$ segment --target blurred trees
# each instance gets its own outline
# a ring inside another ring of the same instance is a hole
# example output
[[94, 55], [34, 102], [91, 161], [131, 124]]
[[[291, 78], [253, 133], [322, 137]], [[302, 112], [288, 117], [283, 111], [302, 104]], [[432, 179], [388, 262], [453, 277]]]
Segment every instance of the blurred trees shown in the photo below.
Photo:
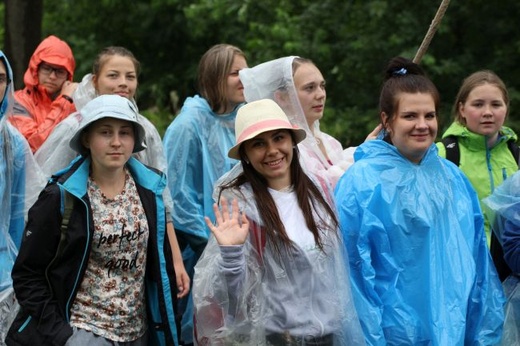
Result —
[[29, 62], [32, 53], [41, 41], [43, 6], [43, 0], [5, 0], [5, 21], [4, 28], [5, 32], [4, 51], [9, 58], [13, 69], [13, 74], [18, 78], [15, 78], [15, 88], [19, 89], [23, 87], [23, 75]]
[[[130, 49], [143, 64], [137, 103], [163, 133], [186, 96], [196, 93], [195, 79], [198, 59], [213, 44], [224, 42], [236, 45], [245, 51], [250, 66], [286, 55], [299, 55], [314, 60], [327, 80], [328, 100], [322, 126], [326, 131], [340, 139], [344, 145], [358, 145], [378, 122], [377, 105], [383, 70], [387, 61], [397, 55], [413, 58], [441, 1], [369, 0], [323, 0], [319, 2], [308, 0], [135, 0], [131, 2], [120, 0], [102, 0], [95, 2], [84, 0], [45, 0], [42, 37], [54, 34], [67, 41], [73, 49], [77, 62], [76, 81], [88, 72], [98, 51], [107, 45], [121, 45]], [[421, 63], [441, 92], [443, 107], [441, 119], [446, 127], [451, 120], [451, 103], [463, 78], [470, 73], [483, 68], [492, 69], [500, 75], [509, 87], [512, 101], [510, 124], [518, 131], [520, 127], [515, 112], [520, 96], [517, 84], [520, 77], [520, 66], [515, 62], [520, 50], [520, 33], [516, 28], [516, 19], [520, 14], [520, 3], [510, 0], [502, 0], [500, 4], [483, 0], [452, 1], [428, 50]]]

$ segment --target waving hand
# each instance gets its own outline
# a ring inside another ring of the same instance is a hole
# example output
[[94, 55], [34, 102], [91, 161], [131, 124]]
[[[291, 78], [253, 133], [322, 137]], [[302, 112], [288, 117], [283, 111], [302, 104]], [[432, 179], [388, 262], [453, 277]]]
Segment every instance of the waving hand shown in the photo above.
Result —
[[239, 245], [244, 244], [249, 232], [249, 223], [245, 215], [239, 209], [237, 200], [233, 199], [230, 213], [227, 200], [222, 197], [221, 202], [222, 210], [220, 210], [217, 204], [213, 205], [214, 212], [216, 217], [216, 222], [214, 225], [209, 218], [205, 217], [206, 223], [216, 238], [219, 245], [227, 246], [232, 245]]

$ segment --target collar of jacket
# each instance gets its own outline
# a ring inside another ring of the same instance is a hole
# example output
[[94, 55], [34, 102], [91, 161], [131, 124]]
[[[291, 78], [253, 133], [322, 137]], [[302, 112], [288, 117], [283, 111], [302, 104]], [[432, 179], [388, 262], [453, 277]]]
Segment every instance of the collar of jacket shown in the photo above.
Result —
[[[70, 193], [81, 199], [87, 192], [87, 186], [86, 182], [88, 178], [90, 169], [91, 161], [90, 157], [78, 156], [68, 167], [57, 173], [51, 178], [51, 182], [54, 179]], [[162, 172], [149, 168], [133, 157], [132, 156], [126, 164], [136, 183], [160, 196], [166, 185], [166, 177]]]

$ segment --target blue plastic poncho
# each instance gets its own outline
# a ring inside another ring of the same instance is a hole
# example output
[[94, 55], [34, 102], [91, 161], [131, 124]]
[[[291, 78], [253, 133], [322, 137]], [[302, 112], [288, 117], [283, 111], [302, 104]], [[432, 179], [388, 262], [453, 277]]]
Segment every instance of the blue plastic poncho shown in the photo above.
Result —
[[414, 164], [402, 156], [394, 146], [382, 140], [364, 142], [355, 153], [355, 163], [340, 179], [335, 192], [341, 227], [349, 255], [354, 298], [367, 343], [373, 345], [493, 345], [499, 342], [502, 331], [504, 298], [502, 289], [487, 248], [480, 206], [476, 194], [468, 181], [456, 166], [437, 155], [437, 148], [433, 144], [426, 153], [420, 164]]
[[0, 50], [0, 59], [6, 68], [8, 83], [4, 94], [0, 96], [0, 213], [0, 341], [4, 339], [11, 321], [16, 316], [17, 308], [12, 287], [11, 272], [21, 241], [24, 229], [26, 212], [36, 199], [39, 189], [44, 184], [43, 176], [33, 158], [32, 152], [24, 137], [9, 123], [7, 119], [13, 104], [13, 77], [12, 70], [4, 53]]
[[[230, 201], [236, 198], [242, 211], [250, 221], [249, 239], [242, 246], [220, 247], [213, 235], [195, 269], [193, 292], [198, 345], [272, 345], [265, 340], [270, 333], [311, 336], [334, 335], [333, 345], [364, 345], [364, 339], [355, 308], [350, 287], [348, 268], [344, 263], [348, 256], [344, 250], [341, 234], [324, 227], [320, 229], [325, 251], [321, 252], [315, 247], [310, 249], [295, 244], [294, 248], [277, 257], [271, 243], [265, 239], [262, 222], [251, 186], [248, 182], [239, 188], [225, 190], [223, 194]], [[323, 178], [313, 180], [328, 203], [333, 204], [331, 192]], [[288, 192], [270, 191], [272, 195], [279, 196], [275, 203], [287, 202]], [[227, 174], [220, 182], [226, 185], [235, 175]], [[315, 219], [326, 215], [323, 209], [315, 209]], [[324, 219], [323, 224], [327, 225], [330, 219]], [[214, 196], [218, 200], [219, 187]]]
[[[215, 181], [234, 166], [238, 161], [227, 157], [227, 152], [235, 144], [235, 136], [234, 127], [237, 108], [232, 113], [220, 115], [212, 111], [207, 101], [203, 97], [196, 96], [187, 98], [179, 114], [167, 129], [163, 139], [164, 151], [166, 155], [168, 171], [168, 184], [175, 206], [173, 213], [174, 226], [181, 241], [186, 240], [189, 246], [183, 251], [183, 256], [185, 267], [191, 278], [193, 278], [193, 268], [207, 242], [210, 232], [205, 223], [204, 216], [208, 216], [214, 221], [213, 202], [212, 195]], [[179, 306], [183, 313], [182, 330], [182, 339], [186, 342], [191, 342], [193, 331], [191, 295]]]
[[502, 343], [502, 345], [520, 345], [520, 170], [505, 181], [504, 183], [494, 190], [493, 194], [483, 200], [483, 208], [490, 221], [492, 228], [500, 242], [504, 250], [504, 258], [514, 274], [507, 278], [503, 283], [504, 290], [506, 294], [507, 300], [505, 311], [504, 333]]

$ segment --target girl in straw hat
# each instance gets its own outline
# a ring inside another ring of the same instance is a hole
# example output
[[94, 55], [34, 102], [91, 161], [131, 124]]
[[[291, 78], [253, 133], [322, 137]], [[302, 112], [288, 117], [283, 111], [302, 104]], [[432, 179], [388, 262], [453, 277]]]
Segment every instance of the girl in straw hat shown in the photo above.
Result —
[[199, 343], [220, 344], [242, 343], [246, 345], [330, 345], [363, 344], [363, 338], [351, 297], [348, 274], [343, 261], [345, 256], [329, 187], [325, 181], [305, 174], [299, 162], [297, 144], [305, 138], [305, 131], [292, 126], [282, 109], [272, 100], [265, 99], [248, 103], [238, 111], [235, 128], [237, 144], [228, 151], [228, 156], [241, 161], [243, 172], [229, 181], [223, 181], [216, 189], [221, 208], [214, 204], [216, 223], [212, 224], [209, 218], [205, 219], [213, 235], [195, 269], [193, 293], [196, 325], [196, 338]]

